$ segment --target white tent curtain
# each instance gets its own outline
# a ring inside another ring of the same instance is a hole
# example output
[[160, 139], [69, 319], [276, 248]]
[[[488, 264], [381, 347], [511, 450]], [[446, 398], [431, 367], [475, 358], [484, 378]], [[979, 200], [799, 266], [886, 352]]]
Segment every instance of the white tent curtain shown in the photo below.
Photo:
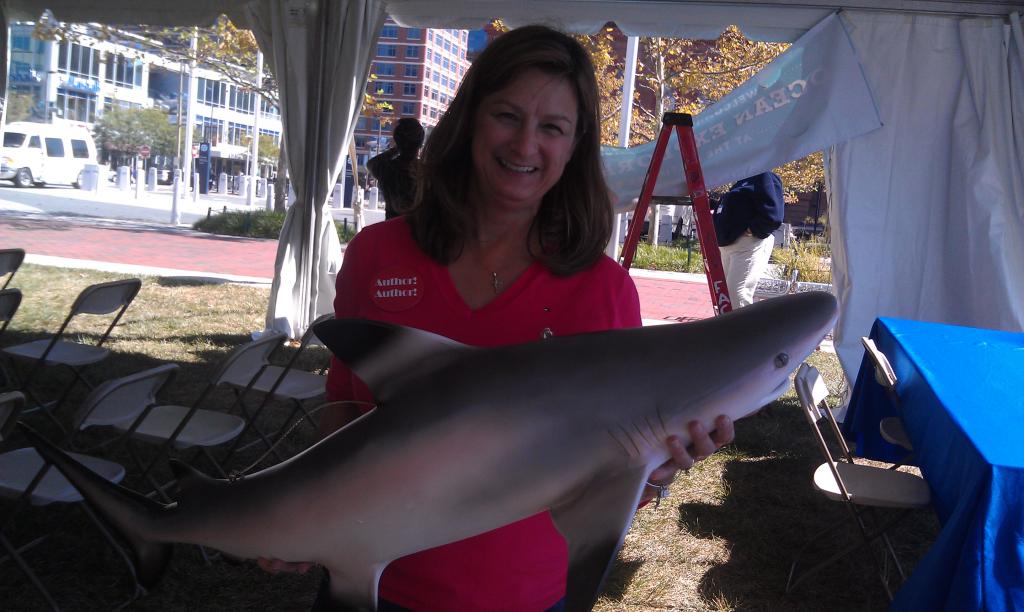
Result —
[[249, 5], [249, 24], [274, 69], [280, 92], [289, 171], [296, 198], [287, 213], [279, 242], [266, 326], [298, 338], [318, 315], [333, 311], [334, 279], [341, 263], [341, 249], [330, 214], [325, 209], [330, 192], [341, 171], [352, 130], [362, 104], [362, 96], [377, 36], [385, 18], [383, 3], [376, 0], [328, 0], [313, 4], [302, 0], [257, 0]]
[[835, 338], [842, 364], [850, 381], [855, 378], [862, 354], [858, 337], [867, 335], [876, 316], [890, 316], [1010, 330], [1024, 330], [1024, 277], [1019, 271], [1024, 253], [1024, 46], [1019, 17], [977, 19], [854, 12], [846, 13], [848, 28], [873, 90], [885, 128], [834, 147], [828, 170], [833, 234], [834, 281], [842, 308]]

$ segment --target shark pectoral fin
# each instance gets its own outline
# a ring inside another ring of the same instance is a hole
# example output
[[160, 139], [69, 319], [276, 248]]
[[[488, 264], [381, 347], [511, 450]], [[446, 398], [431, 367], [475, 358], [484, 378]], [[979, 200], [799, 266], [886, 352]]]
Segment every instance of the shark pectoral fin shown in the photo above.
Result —
[[551, 510], [553, 520], [567, 541], [569, 549], [569, 563], [565, 610], [572, 612], [591, 609], [631, 522], [636, 509], [647, 473], [646, 465], [619, 473], [611, 478], [591, 483], [583, 494]]
[[335, 319], [322, 322], [313, 327], [317, 337], [330, 349], [332, 353], [365, 382], [378, 401], [385, 401], [392, 392], [401, 386], [410, 373], [425, 374], [426, 369], [439, 367], [448, 362], [448, 358], [471, 348], [443, 336], [412, 328], [380, 322], [360, 319]]

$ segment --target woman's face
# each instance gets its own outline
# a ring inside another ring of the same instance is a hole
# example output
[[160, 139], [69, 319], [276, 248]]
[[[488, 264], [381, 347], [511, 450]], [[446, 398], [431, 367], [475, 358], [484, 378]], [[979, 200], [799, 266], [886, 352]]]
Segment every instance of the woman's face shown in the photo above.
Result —
[[576, 96], [568, 80], [562, 77], [549, 75], [537, 70], [527, 70], [504, 88], [485, 97], [476, 112], [472, 145], [473, 169], [472, 186], [479, 205], [492, 212], [520, 212], [533, 216], [539, 208], [542, 197], [560, 178], [574, 150], [578, 106]]

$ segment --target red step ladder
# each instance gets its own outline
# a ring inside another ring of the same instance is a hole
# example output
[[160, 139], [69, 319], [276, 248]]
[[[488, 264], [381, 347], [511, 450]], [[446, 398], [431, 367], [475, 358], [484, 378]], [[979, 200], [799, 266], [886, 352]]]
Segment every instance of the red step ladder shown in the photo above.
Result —
[[[628, 270], [634, 258], [644, 220], [647, 214], [672, 130], [675, 129], [682, 159], [686, 182], [690, 196], [712, 304], [716, 314], [728, 313], [732, 308], [711, 215], [709, 201], [705, 186], [692, 127], [692, 116], [684, 113], [665, 113], [662, 120], [662, 125], [636, 208], [631, 221], [620, 257], [620, 264]], [[653, 219], [651, 229], [659, 220]]]

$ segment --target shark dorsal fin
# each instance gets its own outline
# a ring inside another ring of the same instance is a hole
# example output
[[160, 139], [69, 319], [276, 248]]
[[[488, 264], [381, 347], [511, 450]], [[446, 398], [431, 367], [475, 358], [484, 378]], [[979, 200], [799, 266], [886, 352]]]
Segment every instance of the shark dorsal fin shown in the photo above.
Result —
[[367, 384], [377, 401], [382, 402], [403, 386], [408, 377], [413, 373], [421, 375], [445, 364], [452, 358], [470, 347], [439, 335], [409, 327], [362, 319], [334, 319], [321, 322], [313, 328], [317, 336], [339, 360], [343, 362]]

